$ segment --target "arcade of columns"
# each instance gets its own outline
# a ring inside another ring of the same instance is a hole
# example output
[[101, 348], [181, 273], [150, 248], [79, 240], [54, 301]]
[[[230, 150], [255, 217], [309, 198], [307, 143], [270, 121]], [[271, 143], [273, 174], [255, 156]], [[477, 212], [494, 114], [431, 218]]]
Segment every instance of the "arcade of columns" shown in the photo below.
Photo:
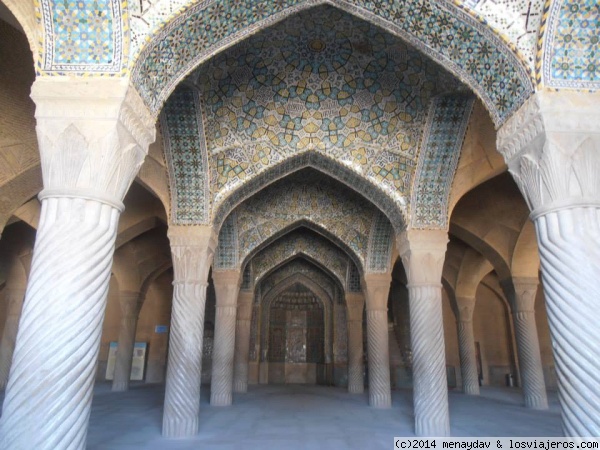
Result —
[[[17, 268], [9, 275], [5, 289], [9, 307], [0, 350], [0, 372], [6, 391], [0, 426], [1, 445], [6, 448], [84, 448], [108, 288], [113, 265], [128, 265], [126, 250], [113, 259], [125, 197], [156, 137], [157, 110], [128, 77], [100, 77], [48, 76], [40, 74], [31, 87], [44, 189], [37, 195], [42, 204], [25, 295]], [[599, 329], [595, 299], [600, 293], [599, 201], [600, 99], [598, 93], [549, 89], [541, 85], [498, 127], [496, 144], [529, 207], [537, 238], [543, 285], [555, 359], [564, 432], [570, 436], [600, 436]], [[113, 390], [127, 389], [136, 324], [145, 290], [142, 281], [172, 265], [174, 280], [162, 435], [173, 437], [193, 436], [198, 428], [205, 304], [211, 267], [216, 296], [214, 343], [212, 360], [211, 405], [232, 405], [232, 392], [245, 392], [248, 382], [248, 351], [253, 295], [242, 287], [242, 261], [222, 269], [214, 265], [223, 222], [177, 223], [170, 217], [167, 231], [172, 255], [155, 255], [156, 264], [132, 274], [118, 286], [123, 315], [119, 337], [119, 349]], [[450, 434], [442, 314], [442, 274], [448, 242], [448, 223], [445, 228], [416, 227], [409, 214], [400, 224], [391, 217], [393, 256], [401, 259], [406, 275], [410, 313], [410, 334], [413, 362], [415, 430], [419, 436], [445, 436]], [[366, 327], [369, 405], [388, 409], [391, 404], [387, 306], [392, 277], [390, 263], [385, 270], [371, 270], [367, 255], [360, 270], [361, 292], [345, 292], [348, 336], [348, 392], [363, 392], [362, 315], [366, 310]], [[509, 272], [502, 274], [501, 287], [511, 306], [525, 406], [543, 410], [547, 404], [533, 305], [539, 280]], [[466, 394], [478, 394], [473, 322], [476, 282], [454, 286], [463, 388]], [[491, 270], [474, 256], [469, 274], [478, 282]], [[12, 6], [15, 17], [23, 17], [24, 9]], [[376, 206], [384, 211], [385, 201]]]

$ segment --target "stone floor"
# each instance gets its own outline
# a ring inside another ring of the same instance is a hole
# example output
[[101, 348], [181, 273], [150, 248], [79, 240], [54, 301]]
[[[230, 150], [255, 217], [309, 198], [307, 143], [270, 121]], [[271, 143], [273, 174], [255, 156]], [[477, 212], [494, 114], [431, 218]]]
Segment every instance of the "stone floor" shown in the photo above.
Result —
[[[251, 386], [247, 394], [235, 396], [232, 407], [209, 407], [209, 388], [202, 389], [199, 435], [193, 439], [181, 440], [166, 440], [161, 437], [161, 419], [164, 391], [162, 386], [136, 385], [127, 393], [111, 393], [109, 385], [101, 384], [96, 386], [88, 436], [88, 448], [92, 450], [189, 449], [393, 449], [393, 436], [413, 436], [413, 428], [411, 390], [393, 391], [393, 406], [391, 410], [376, 410], [367, 406], [367, 395], [348, 395], [343, 388], [291, 385], [285, 386]], [[454, 436], [558, 436], [561, 432], [557, 395], [550, 392], [550, 409], [546, 411], [531, 411], [521, 406], [520, 392], [515, 389], [483, 388], [481, 398], [466, 397], [459, 392], [450, 392], [451, 429]]]
[[[111, 450], [266, 449], [393, 449], [393, 436], [413, 436], [412, 394], [410, 390], [392, 391], [393, 405], [391, 410], [378, 410], [368, 407], [367, 395], [349, 395], [344, 389], [332, 387], [291, 385], [283, 386], [250, 386], [248, 394], [236, 394], [232, 407], [210, 407], [209, 402], [209, 389], [203, 386], [202, 392], [199, 435], [193, 439], [179, 440], [166, 440], [161, 437], [162, 404], [164, 396], [164, 387], [155, 385], [133, 385], [128, 393], [112, 393], [109, 384], [99, 383], [95, 387], [88, 437], [88, 450]], [[518, 389], [484, 387], [479, 398], [466, 396], [453, 390], [449, 394], [452, 436], [561, 436], [561, 429], [557, 393], [549, 393], [550, 410], [546, 411], [531, 411], [521, 406], [521, 395]], [[0, 403], [5, 393], [0, 390]]]

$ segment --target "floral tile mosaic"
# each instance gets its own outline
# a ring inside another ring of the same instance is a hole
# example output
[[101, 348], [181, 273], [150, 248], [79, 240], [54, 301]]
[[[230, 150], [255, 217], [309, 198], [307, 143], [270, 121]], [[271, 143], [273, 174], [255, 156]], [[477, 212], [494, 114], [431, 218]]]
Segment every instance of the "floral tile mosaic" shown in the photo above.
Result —
[[446, 229], [448, 225], [448, 202], [450, 191], [467, 126], [473, 106], [474, 98], [467, 96], [453, 96], [440, 96], [434, 100], [431, 105], [422, 141], [421, 152], [413, 186], [411, 202], [411, 228], [437, 228]]
[[548, 17], [548, 34], [545, 38], [543, 55], [544, 61], [543, 83], [548, 86], [559, 88], [568, 88], [596, 90], [600, 88], [600, 3], [596, 0], [559, 0], [552, 2]]
[[[533, 92], [532, 76], [507, 43], [485, 23], [454, 3], [425, 0], [410, 0], [402, 2], [376, 2], [364, 0], [333, 0], [326, 2], [370, 21], [401, 37], [427, 55], [440, 62], [450, 71], [476, 91], [489, 110], [497, 126], [501, 125]], [[253, 1], [247, 0], [225, 0], [210, 2], [201, 2], [190, 7], [164, 27], [143, 50], [133, 71], [133, 83], [152, 110], [158, 111], [169, 94], [184, 76], [200, 64], [223, 49], [276, 22], [301, 10], [324, 3], [324, 1], [304, 0]], [[509, 88], [499, 89], [496, 85], [502, 79]]]

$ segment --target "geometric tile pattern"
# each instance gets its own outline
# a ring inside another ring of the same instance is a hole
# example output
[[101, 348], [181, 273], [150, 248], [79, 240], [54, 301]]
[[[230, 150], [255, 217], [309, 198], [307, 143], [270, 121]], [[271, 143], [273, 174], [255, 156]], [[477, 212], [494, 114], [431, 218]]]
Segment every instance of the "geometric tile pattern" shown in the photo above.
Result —
[[351, 263], [349, 265], [347, 285], [348, 292], [362, 292], [361, 285], [361, 279], [359, 271], [355, 264]]
[[394, 231], [388, 219], [380, 212], [374, 218], [369, 240], [368, 260], [367, 269], [367, 273], [387, 272], [391, 270], [391, 255], [394, 238]]
[[596, 0], [555, 0], [551, 5], [548, 17], [547, 35], [544, 39], [543, 60], [543, 83], [548, 87], [585, 89], [596, 90], [600, 89], [600, 3]]
[[252, 278], [251, 267], [248, 263], [244, 269], [242, 279], [241, 289], [250, 289], [253, 287]]
[[118, 74], [123, 70], [124, 33], [122, 12], [125, 8], [121, 0], [40, 0], [40, 15], [45, 32], [44, 45], [37, 74], [57, 74], [66, 72]]
[[238, 257], [239, 253], [238, 246], [238, 241], [237, 222], [235, 213], [231, 213], [227, 218], [221, 227], [218, 237], [218, 244], [216, 249], [214, 258], [213, 269], [234, 269], [238, 267]]
[[406, 229], [406, 205], [397, 205], [386, 192], [353, 170], [341, 164], [336, 160], [320, 153], [314, 152], [305, 152], [288, 158], [283, 162], [260, 173], [243, 184], [232, 192], [217, 205], [213, 205], [212, 216], [212, 225], [218, 229], [228, 214], [244, 201], [270, 184], [297, 171], [307, 168], [311, 168], [319, 171], [323, 177], [329, 177], [344, 185], [349, 186], [357, 193], [363, 196], [379, 209], [384, 212], [396, 229], [401, 230]]
[[160, 120], [162, 131], [165, 154], [169, 171], [171, 200], [171, 221], [175, 224], [206, 224], [209, 220], [209, 205], [210, 197], [208, 189], [208, 183], [205, 141], [198, 96], [196, 91], [180, 85], [173, 93], [164, 107]]
[[[474, 89], [488, 108], [496, 125], [500, 126], [533, 92], [532, 79], [528, 70], [503, 39], [485, 23], [451, 2], [438, 2], [431, 0], [411, 0], [388, 2], [365, 0], [332, 0], [328, 3], [377, 25], [406, 41], [437, 61]], [[133, 70], [133, 83], [152, 111], [157, 111], [178, 82], [197, 66], [222, 50], [285, 17], [307, 8], [325, 2], [310, 0], [284, 0], [276, 1], [222, 0], [200, 2], [190, 7], [155, 34], [142, 51]], [[290, 28], [299, 29], [291, 23]]]
[[455, 0], [473, 14], [478, 16], [496, 30], [508, 41], [517, 48], [525, 60], [530, 70], [534, 71], [537, 44], [544, 6], [544, 0]]
[[313, 232], [303, 230], [289, 233], [256, 254], [251, 261], [254, 285], [258, 283], [266, 274], [287, 261], [299, 256], [304, 256], [320, 265], [323, 271], [328, 272], [337, 278], [341, 286], [346, 286], [346, 276], [349, 260], [347, 255], [325, 238]]
[[455, 94], [436, 97], [431, 104], [423, 137], [418, 165], [413, 185], [411, 203], [410, 228], [448, 229], [448, 200], [462, 145], [474, 101], [473, 97]]
[[373, 219], [377, 212], [373, 205], [340, 183], [322, 176], [312, 169], [306, 169], [295, 173], [278, 182], [271, 184], [236, 208], [239, 247], [240, 253], [239, 260], [243, 261], [262, 245], [294, 227], [303, 224], [316, 227], [323, 234], [327, 235], [354, 260], [362, 269], [367, 258], [369, 236]]
[[141, 49], [149, 40], [154, 31], [159, 29], [168, 21], [184, 10], [189, 4], [197, 2], [195, 0], [137, 0], [128, 2], [128, 7], [130, 19], [131, 38], [130, 36], [131, 45], [130, 54], [133, 56], [138, 54]]
[[323, 7], [298, 13], [291, 28], [289, 21], [282, 22], [217, 56], [199, 67], [189, 78], [199, 91], [203, 109], [214, 205], [246, 180], [293, 155], [310, 150], [319, 151], [353, 169], [385, 190], [399, 203], [405, 203], [425, 114], [430, 98], [438, 92], [452, 91], [463, 86], [451, 75], [399, 39], [371, 24], [331, 7]]

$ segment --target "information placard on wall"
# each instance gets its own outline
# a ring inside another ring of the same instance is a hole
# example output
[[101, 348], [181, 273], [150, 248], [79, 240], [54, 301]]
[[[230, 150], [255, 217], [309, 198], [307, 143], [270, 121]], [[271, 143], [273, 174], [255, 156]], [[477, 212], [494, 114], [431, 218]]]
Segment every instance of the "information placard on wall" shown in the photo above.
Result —
[[[147, 342], [136, 342], [134, 345], [130, 380], [138, 381], [144, 379], [145, 362], [147, 353]], [[114, 376], [116, 356], [118, 346], [118, 342], [111, 342], [110, 341], [105, 380], [113, 380]]]

